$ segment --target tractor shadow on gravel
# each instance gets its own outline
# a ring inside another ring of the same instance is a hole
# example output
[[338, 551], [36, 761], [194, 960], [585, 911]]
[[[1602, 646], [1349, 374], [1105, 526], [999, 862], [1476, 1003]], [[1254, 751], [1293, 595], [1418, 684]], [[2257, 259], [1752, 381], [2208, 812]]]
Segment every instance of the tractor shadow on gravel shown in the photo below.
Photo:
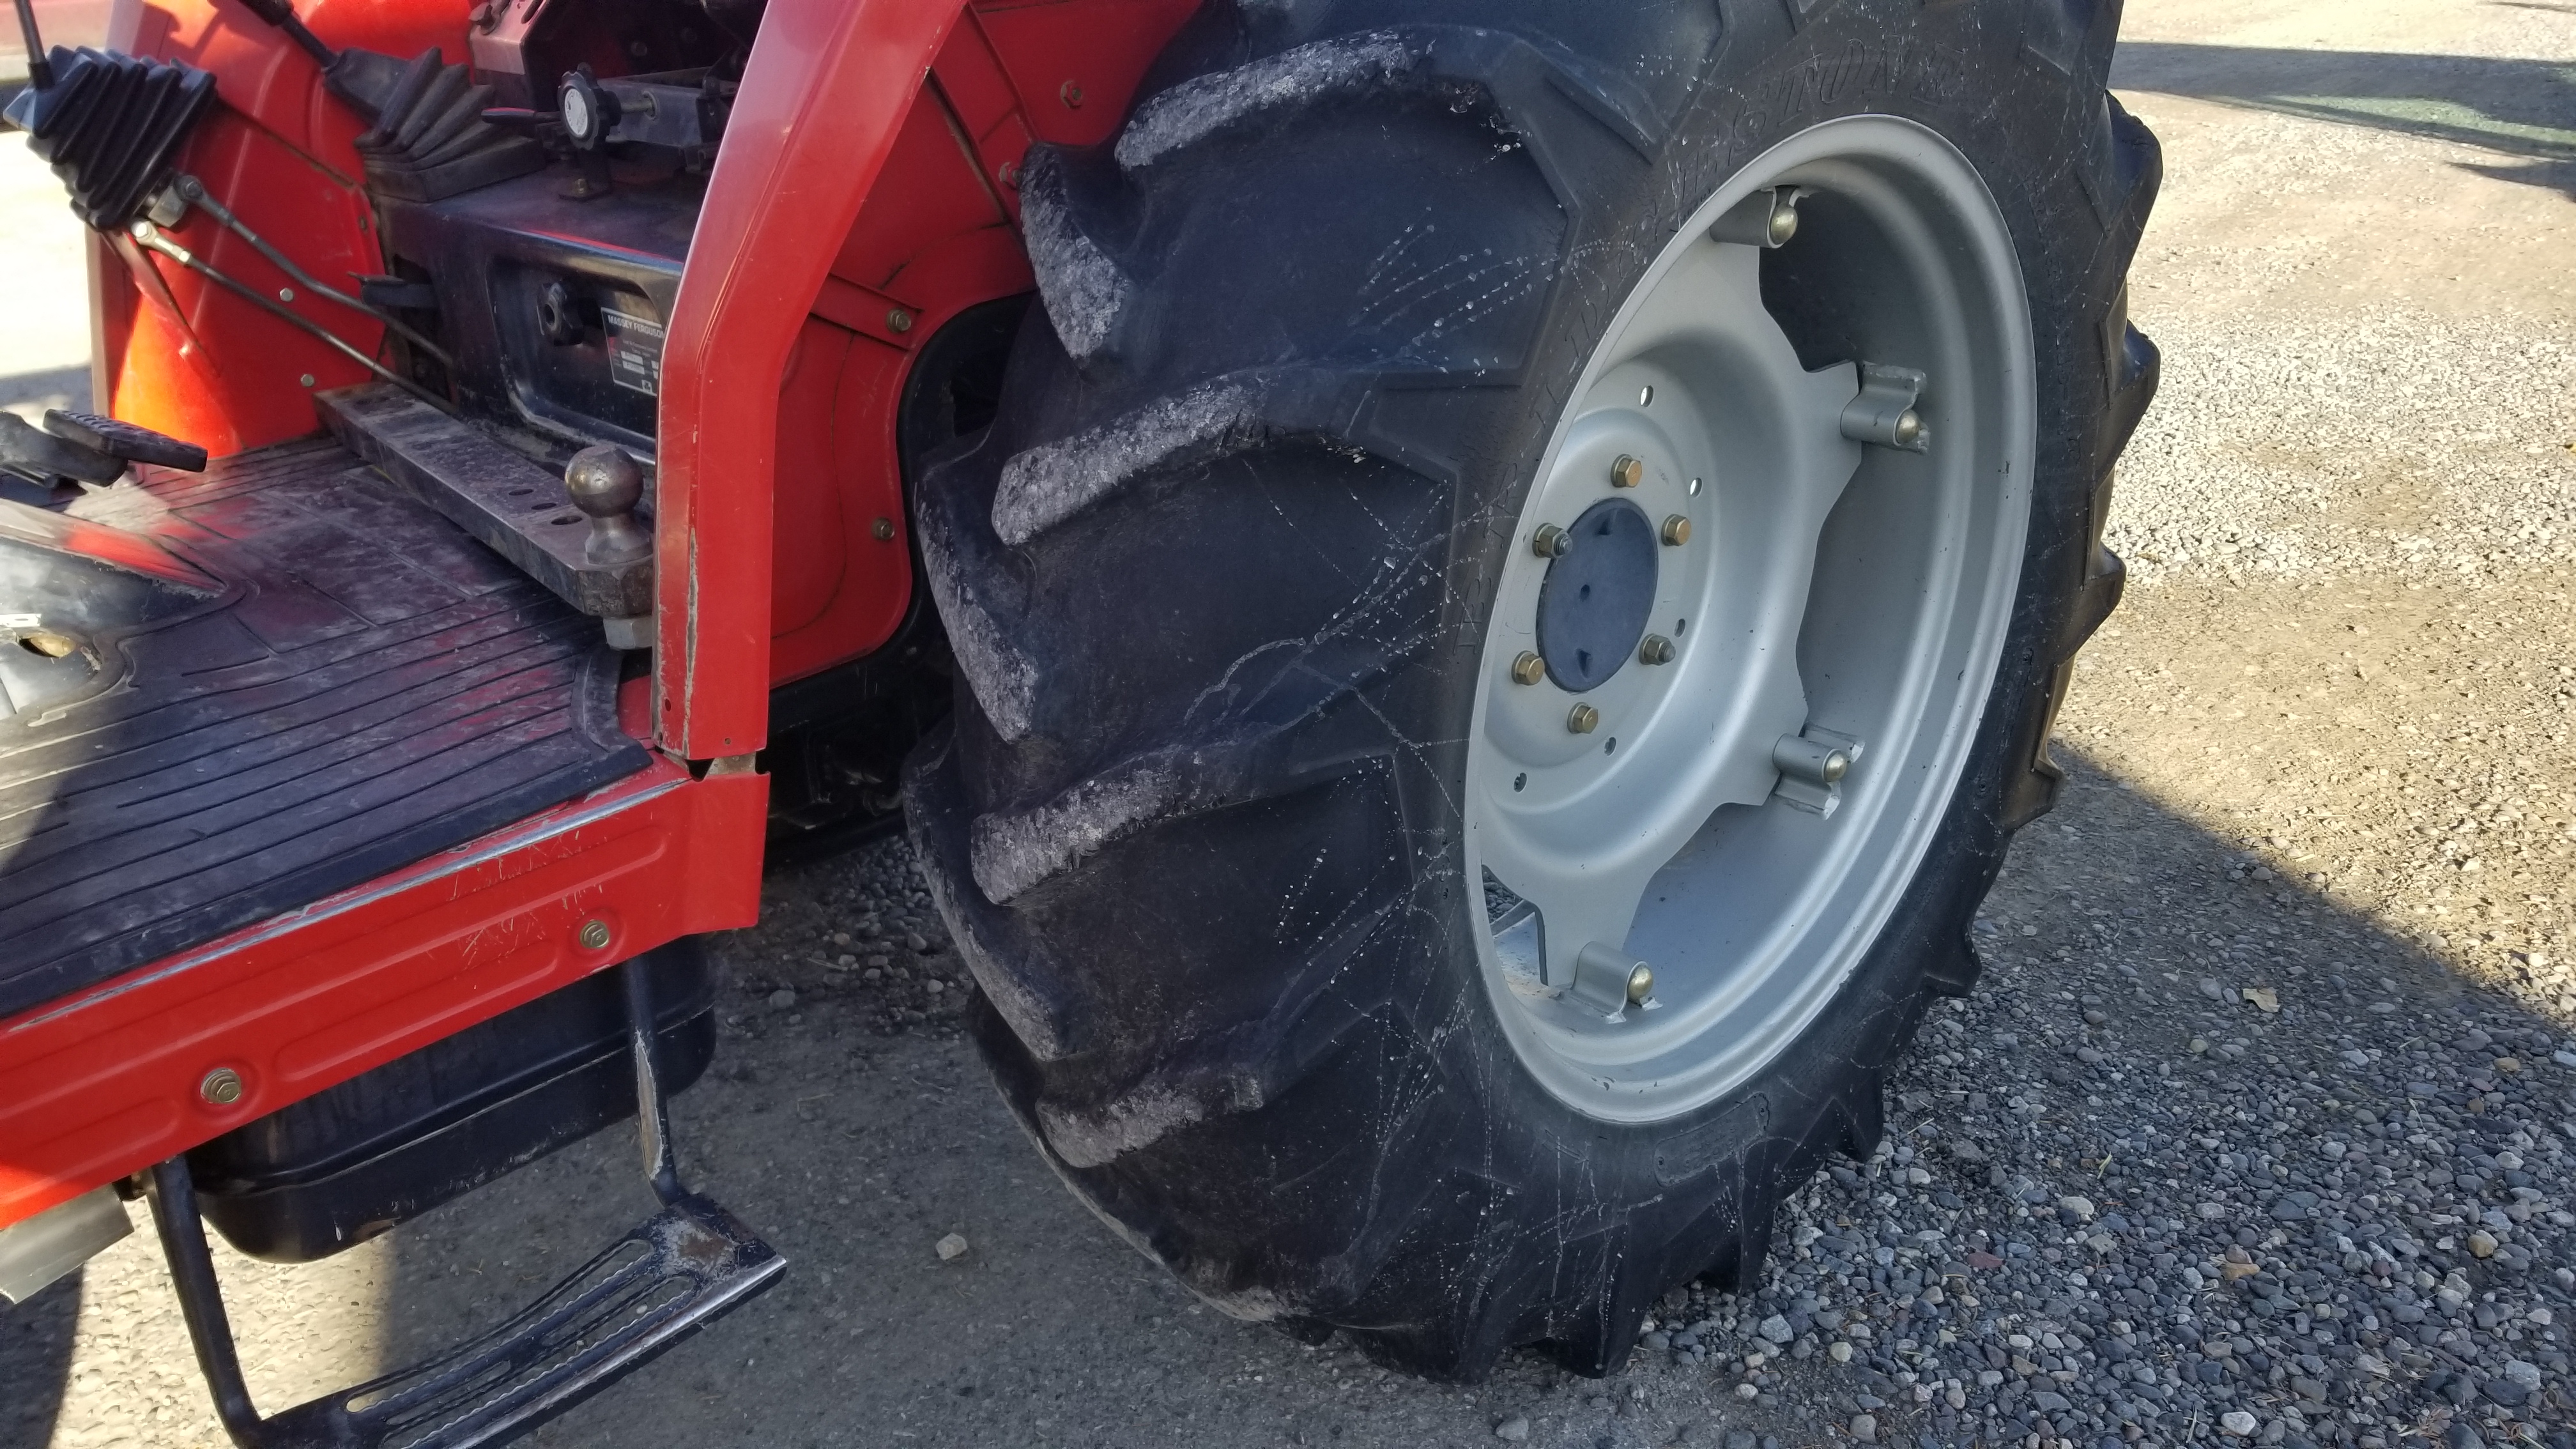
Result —
[[[1749, 1296], [1686, 1288], [1657, 1307], [1669, 1334], [1608, 1383], [1572, 1377], [1528, 1351], [1472, 1391], [1385, 1374], [1337, 1338], [1319, 1348], [1220, 1317], [1142, 1261], [1055, 1184], [1002, 1107], [948, 1009], [913, 1019], [930, 975], [954, 976], [955, 954], [934, 938], [903, 991], [831, 965], [830, 933], [850, 930], [909, 869], [900, 841], [771, 876], [762, 926], [726, 941], [717, 1065], [674, 1105], [684, 1168], [788, 1256], [783, 1286], [536, 1436], [551, 1446], [740, 1443], [787, 1445], [1468, 1445], [1521, 1416], [1529, 1444], [1569, 1449], [1818, 1444], [1868, 1410], [1881, 1443], [2018, 1443], [2037, 1428], [2088, 1446], [2119, 1430], [2123, 1405], [2163, 1444], [2234, 1409], [2307, 1405], [2313, 1443], [2350, 1443], [2318, 1422], [2362, 1430], [2360, 1390], [2381, 1393], [2391, 1449], [2427, 1423], [2505, 1411], [2478, 1393], [2506, 1351], [2540, 1361], [2565, 1350], [2565, 1328], [2463, 1353], [2380, 1345], [2391, 1381], [2320, 1343], [2326, 1407], [2299, 1397], [2304, 1362], [2245, 1284], [2220, 1280], [2222, 1248], [2248, 1244], [2265, 1288], [2299, 1294], [2346, 1281], [2314, 1240], [2338, 1213], [2416, 1242], [2428, 1269], [2576, 1313], [2548, 1280], [2568, 1235], [2516, 1225], [2497, 1257], [2472, 1259], [2454, 1225], [2504, 1197], [2429, 1178], [2364, 1215], [2367, 1168], [2334, 1178], [2315, 1146], [2331, 1134], [2400, 1169], [2407, 1131], [2493, 1153], [2499, 1130], [2552, 1131], [2576, 1074], [2549, 1062], [2552, 1025], [2472, 987], [2368, 922], [2259, 867], [2247, 850], [2131, 790], [2061, 744], [2073, 776], [2059, 809], [2022, 836], [1978, 928], [1986, 979], [1967, 1003], [1940, 1003], [1888, 1089], [1888, 1143], [1871, 1163], [1839, 1163], [1790, 1203], [1763, 1288]], [[412, 1360], [530, 1298], [647, 1210], [629, 1129], [613, 1128], [394, 1232], [378, 1281], [386, 1366]], [[2089, 1382], [2020, 1377], [2006, 1335], [2050, 1321], [2091, 1336], [2133, 1319], [2138, 1361], [2174, 1366], [2197, 1404], [2153, 1403]], [[0, 1319], [0, 1382], [51, 1395], [64, 1378], [78, 1291], [67, 1283]], [[2173, 1321], [2180, 1307], [2273, 1347], [2219, 1363], [2183, 1342]], [[236, 1322], [253, 1368], [297, 1356], [296, 1329]], [[0, 1441], [44, 1446], [51, 1402], [21, 1403]], [[1914, 1400], [1898, 1373], [1964, 1384], [1965, 1412]], [[2535, 1395], [2514, 1414], [2543, 1434], [2576, 1407]], [[2317, 1222], [2275, 1222], [2280, 1193], [2320, 1192]], [[2566, 1202], [2576, 1174], [2532, 1151], [2547, 1197]], [[1936, 1374], [1907, 1348], [1956, 1331]], [[1740, 1396], [1746, 1351], [1770, 1351], [1753, 1399]], [[1756, 1335], [1776, 1314], [1799, 1334], [1786, 1353]], [[2066, 1288], [2069, 1270], [2094, 1272], [2097, 1300]], [[934, 1246], [952, 1232], [971, 1247], [945, 1262]], [[2492, 1058], [2509, 1051], [2534, 1063], [2508, 1074]], [[2083, 1246], [2110, 1227], [2116, 1256]], [[2068, 1198], [2103, 1216], [2070, 1224]]]
[[2470, 165], [2465, 168], [2499, 180], [2553, 188], [2576, 197], [2576, 66], [2536, 60], [2347, 51], [2270, 49], [2155, 42], [2122, 42], [2116, 52], [2111, 85], [2117, 90], [2154, 92], [2451, 142], [2517, 159], [2493, 165]]
[[0, 1304], [0, 1447], [40, 1449], [49, 1444], [75, 1358], [77, 1329], [83, 1298], [82, 1276], [76, 1272], [40, 1291], [27, 1302], [15, 1305]]

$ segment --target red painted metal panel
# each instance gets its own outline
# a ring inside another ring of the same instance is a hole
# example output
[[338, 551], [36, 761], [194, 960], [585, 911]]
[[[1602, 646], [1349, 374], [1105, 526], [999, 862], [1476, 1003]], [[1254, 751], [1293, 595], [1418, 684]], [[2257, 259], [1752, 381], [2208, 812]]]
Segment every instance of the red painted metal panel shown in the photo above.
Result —
[[[767, 779], [747, 773], [696, 778], [667, 760], [626, 781], [409, 868], [0, 1023], [0, 1226], [20, 1219], [665, 941], [687, 934], [749, 925], [756, 916]], [[238, 1102], [218, 1107], [201, 1100], [197, 1085], [218, 1066], [239, 1072], [248, 1089]], [[605, 948], [585, 948], [579, 933], [593, 919], [611, 928]]]
[[957, 17], [957, 4], [903, 0], [770, 0], [709, 187], [666, 340], [659, 434], [659, 732], [668, 749], [692, 759], [746, 754], [764, 743], [770, 667], [770, 604], [779, 391], [789, 356], [834, 257], [885, 163], [932, 59]]
[[889, 288], [906, 263], [952, 236], [1007, 222], [992, 189], [981, 179], [968, 146], [935, 94], [925, 89], [917, 95], [877, 184], [864, 203], [833, 261], [830, 273], [865, 287]]
[[1021, 99], [1024, 118], [1038, 140], [1076, 146], [1100, 145], [1114, 135], [1147, 68], [1185, 21], [1199, 9], [1199, 0], [980, 0], [975, 16]]
[[[844, 478], [835, 467], [832, 452], [837, 382], [854, 339], [843, 329], [809, 317], [794, 348], [780, 392], [776, 474], [777, 552], [772, 578], [771, 629], [782, 634], [820, 619], [842, 592], [865, 588], [875, 580], [850, 577], [849, 560], [862, 554], [868, 521], [852, 517], [862, 502], [853, 496], [858, 477]], [[861, 639], [862, 650], [878, 641]]]

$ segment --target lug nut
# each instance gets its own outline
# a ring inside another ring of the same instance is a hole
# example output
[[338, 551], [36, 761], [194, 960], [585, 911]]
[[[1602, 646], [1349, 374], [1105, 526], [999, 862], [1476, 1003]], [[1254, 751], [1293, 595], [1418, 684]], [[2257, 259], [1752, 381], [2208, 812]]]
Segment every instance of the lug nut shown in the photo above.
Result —
[[1651, 994], [1654, 987], [1654, 973], [1646, 962], [1637, 962], [1629, 974], [1626, 984], [1627, 1000], [1632, 1004], [1642, 1004]]
[[1649, 634], [1641, 641], [1638, 656], [1641, 662], [1647, 665], [1662, 665], [1671, 662], [1676, 656], [1676, 647], [1670, 639], [1660, 635]]
[[1692, 534], [1692, 522], [1686, 515], [1672, 515], [1663, 521], [1659, 533], [1662, 543], [1667, 546], [1679, 547], [1687, 543]]
[[240, 1101], [245, 1091], [245, 1084], [237, 1072], [230, 1067], [220, 1067], [210, 1071], [200, 1080], [199, 1093], [203, 1101], [216, 1106], [230, 1106]]
[[1630, 455], [1621, 454], [1611, 464], [1610, 475], [1613, 486], [1621, 488], [1633, 488], [1639, 486], [1646, 470], [1642, 461]]
[[1599, 721], [1599, 711], [1590, 704], [1578, 703], [1572, 707], [1567, 718], [1567, 727], [1570, 732], [1578, 734], [1589, 734], [1597, 728]]
[[1571, 551], [1573, 544], [1572, 535], [1564, 529], [1554, 524], [1546, 524], [1539, 527], [1532, 536], [1531, 545], [1533, 553], [1540, 557], [1553, 559], [1564, 556]]
[[1911, 448], [1923, 437], [1923, 423], [1917, 411], [1910, 408], [1902, 412], [1893, 424], [1893, 435], [1896, 446], [1903, 448]]
[[1536, 652], [1524, 651], [1516, 656], [1510, 667], [1510, 674], [1515, 683], [1526, 686], [1537, 685], [1545, 677], [1545, 662]]
[[580, 929], [578, 939], [585, 949], [595, 951], [607, 949], [611, 941], [611, 930], [604, 920], [592, 919], [585, 922]]

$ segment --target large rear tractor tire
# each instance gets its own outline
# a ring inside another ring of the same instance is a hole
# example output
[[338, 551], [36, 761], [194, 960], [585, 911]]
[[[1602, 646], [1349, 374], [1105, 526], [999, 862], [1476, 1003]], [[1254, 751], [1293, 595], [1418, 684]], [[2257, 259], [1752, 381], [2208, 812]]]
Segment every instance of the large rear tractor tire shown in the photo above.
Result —
[[1598, 1374], [1626, 1358], [1649, 1304], [1683, 1280], [1755, 1281], [1778, 1204], [1833, 1150], [1866, 1155], [1880, 1136], [1882, 1080], [1934, 996], [1966, 992], [1978, 972], [1966, 930], [2017, 826], [2046, 808], [2058, 776], [2043, 743], [2073, 653], [2118, 598], [2119, 564], [2098, 545], [2113, 462], [2154, 389], [2155, 353], [2126, 322], [2123, 280], [2159, 176], [2155, 143], [2105, 92], [2117, 0], [1723, 0], [1723, 4], [1501, 4], [1345, 3], [1213, 5], [1166, 54], [1113, 146], [1032, 154], [1020, 190], [1041, 299], [1020, 336], [994, 426], [927, 468], [917, 505], [926, 572], [960, 667], [955, 725], [914, 756], [906, 789], [920, 856], [982, 992], [975, 1030], [1011, 1105], [1062, 1178], [1136, 1245], [1230, 1313], [1347, 1331], [1425, 1373], [1471, 1379], [1526, 1342]]

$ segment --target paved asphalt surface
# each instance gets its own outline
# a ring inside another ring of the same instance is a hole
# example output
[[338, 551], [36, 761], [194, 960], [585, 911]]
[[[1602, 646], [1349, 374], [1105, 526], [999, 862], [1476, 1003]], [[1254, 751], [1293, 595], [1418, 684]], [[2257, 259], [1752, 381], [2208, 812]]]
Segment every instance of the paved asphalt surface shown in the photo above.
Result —
[[[1888, 1143], [1872, 1162], [1839, 1164], [1791, 1204], [1773, 1271], [1754, 1295], [1675, 1294], [1624, 1373], [1580, 1380], [1527, 1353], [1472, 1390], [1384, 1373], [1338, 1340], [1312, 1347], [1217, 1316], [1139, 1259], [1060, 1190], [1014, 1129], [952, 1025], [965, 987], [899, 844], [772, 877], [765, 924], [731, 941], [719, 1067], [675, 1108], [687, 1168], [794, 1261], [782, 1288], [537, 1436], [551, 1445], [1564, 1445], [2050, 1444], [2576, 1445], [2576, 1037], [2576, 764], [2567, 745], [2576, 661], [2565, 566], [2576, 543], [2575, 5], [2529, 0], [2134, 0], [2116, 83], [2166, 141], [2167, 187], [2136, 272], [2134, 313], [2167, 349], [2166, 388], [2124, 471], [2113, 540], [2135, 567], [2128, 604], [2089, 652], [2059, 734], [2076, 781], [2060, 811], [2024, 836], [1979, 928], [1990, 967], [1976, 998], [1937, 1010], [1893, 1089]], [[318, 1268], [222, 1261], [257, 1394], [272, 1407], [403, 1360], [533, 1293], [647, 1210], [627, 1136], [614, 1131]], [[0, 1444], [65, 1446], [218, 1444], [159, 1266], [140, 1235], [0, 1322]], [[0, 168], [0, 252], [14, 295], [60, 297], [67, 228], [41, 173], [13, 153]], [[78, 390], [83, 330], [35, 309], [0, 359], [0, 406]]]

